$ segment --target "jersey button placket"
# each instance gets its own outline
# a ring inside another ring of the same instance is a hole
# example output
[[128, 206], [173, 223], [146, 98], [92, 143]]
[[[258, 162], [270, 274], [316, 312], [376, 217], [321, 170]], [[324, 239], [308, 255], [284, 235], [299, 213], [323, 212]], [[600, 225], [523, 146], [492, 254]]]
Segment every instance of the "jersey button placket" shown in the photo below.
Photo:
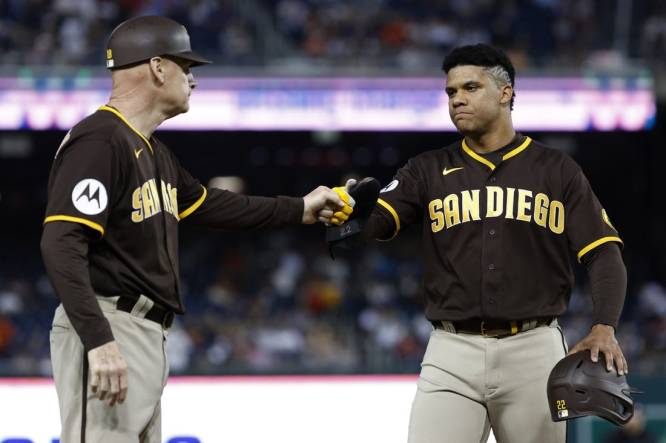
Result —
[[[493, 317], [497, 316], [499, 290], [501, 286], [501, 273], [498, 269], [502, 259], [502, 251], [500, 239], [500, 230], [501, 216], [488, 218], [484, 219], [484, 238], [483, 245], [484, 249], [482, 259], [484, 264], [483, 271], [483, 293], [482, 302], [484, 306], [482, 312], [488, 317]], [[486, 182], [488, 186], [497, 186], [497, 170], [492, 170], [489, 175]]]
[[[499, 276], [497, 270], [499, 247], [497, 240], [499, 230], [497, 217], [482, 217], [482, 222], [480, 234], [482, 238], [481, 262], [481, 315], [484, 317], [494, 317], [496, 310], [496, 304], [497, 292], [500, 285], [498, 280]], [[487, 186], [497, 186], [496, 170], [486, 169], [485, 183], [481, 182], [484, 189]], [[484, 199], [487, 206], [489, 202]], [[481, 210], [486, 211], [487, 207]], [[485, 189], [481, 192], [485, 193]]]

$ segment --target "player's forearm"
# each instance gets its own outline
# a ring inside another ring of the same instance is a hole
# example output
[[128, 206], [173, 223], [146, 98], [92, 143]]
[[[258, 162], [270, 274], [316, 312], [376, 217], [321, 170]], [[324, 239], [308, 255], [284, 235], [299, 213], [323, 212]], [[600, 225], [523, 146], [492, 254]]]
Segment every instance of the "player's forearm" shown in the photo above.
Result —
[[87, 351], [113, 340], [112, 331], [97, 302], [94, 291], [90, 283], [87, 254], [89, 241], [85, 227], [76, 223], [64, 222], [54, 222], [45, 224], [41, 242], [42, 257], [50, 280], [75, 330], [81, 339]]
[[395, 224], [392, 219], [386, 216], [377, 206], [366, 222], [363, 231], [363, 237], [365, 241], [374, 240], [386, 240], [392, 237], [395, 232]]
[[622, 260], [620, 249], [616, 244], [608, 243], [599, 247], [584, 263], [589, 273], [591, 292], [594, 310], [594, 324], [600, 323], [616, 327], [623, 308], [627, 284], [627, 275], [626, 268]]
[[292, 224], [301, 224], [303, 215], [304, 205], [302, 198], [280, 196], [275, 198], [265, 197], [248, 196], [215, 189], [209, 189], [207, 198], [201, 206], [186, 219], [187, 221], [213, 228], [224, 229], [259, 229], [269, 227], [277, 227]]

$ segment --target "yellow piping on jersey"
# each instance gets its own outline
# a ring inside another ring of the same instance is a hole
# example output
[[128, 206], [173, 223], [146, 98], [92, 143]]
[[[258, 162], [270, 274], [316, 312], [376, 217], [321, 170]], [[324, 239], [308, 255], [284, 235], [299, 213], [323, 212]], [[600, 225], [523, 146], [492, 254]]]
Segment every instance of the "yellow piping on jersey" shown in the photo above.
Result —
[[398, 233], [401, 227], [400, 222], [399, 216], [395, 210], [389, 203], [384, 200], [380, 198], [378, 198], [377, 203], [385, 208], [393, 216], [396, 227], [395, 231], [392, 236], [388, 239], [386, 240], [389, 240], [395, 237]]
[[113, 113], [119, 118], [134, 132], [143, 140], [148, 147], [152, 154], [153, 150], [151, 143], [144, 137], [144, 135], [140, 132], [133, 126], [129, 122], [120, 112], [115, 109], [105, 105], [99, 108], [99, 110], [107, 111]]
[[[481, 163], [487, 166], [493, 171], [496, 167], [494, 164], [471, 149], [463, 138], [462, 143], [463, 150], [470, 156]], [[532, 141], [531, 137], [527, 137], [522, 144], [514, 149], [503, 155], [502, 159], [503, 161], [511, 158], [519, 154], [529, 146]]]
[[503, 161], [508, 159], [516, 155], [517, 155], [528, 147], [532, 141], [531, 137], [526, 137], [525, 141], [522, 144], [516, 148], [503, 155], [502, 159]]
[[207, 195], [207, 190], [206, 188], [202, 186], [203, 189], [203, 193], [201, 197], [192, 205], [187, 209], [179, 214], [178, 216], [179, 220], [181, 220], [186, 217], [188, 216], [198, 208], [204, 201]]
[[487, 166], [492, 170], [496, 169], [495, 168], [495, 165], [491, 162], [481, 156], [471, 149], [466, 143], [464, 139], [462, 141], [462, 146], [464, 151], [470, 156], [481, 163], [482, 163]]
[[73, 222], [85, 225], [91, 228], [100, 232], [103, 237], [105, 232], [103, 227], [96, 223], [86, 219], [75, 217], [63, 215], [57, 215], [53, 216], [46, 217], [43, 223], [44, 224], [55, 221], [64, 221]]
[[622, 240], [618, 237], [614, 236], [607, 236], [609, 237], [604, 237], [597, 240], [589, 244], [580, 250], [580, 251], [577, 255], [578, 262], [581, 262], [582, 257], [587, 253], [599, 246], [605, 243], [613, 241], [614, 242], [619, 242], [622, 246], [623, 244]]

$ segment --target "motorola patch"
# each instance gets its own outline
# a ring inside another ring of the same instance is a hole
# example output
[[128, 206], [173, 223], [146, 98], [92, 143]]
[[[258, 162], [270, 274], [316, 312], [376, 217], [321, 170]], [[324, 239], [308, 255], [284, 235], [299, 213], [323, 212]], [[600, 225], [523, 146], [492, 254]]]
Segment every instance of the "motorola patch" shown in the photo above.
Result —
[[100, 213], [106, 208], [108, 201], [107, 191], [102, 183], [96, 179], [88, 178], [77, 183], [72, 192], [72, 201], [76, 209], [82, 213], [88, 215], [95, 215]]
[[380, 190], [380, 194], [381, 193], [389, 192], [393, 190], [398, 186], [399, 182], [398, 180], [393, 180], [386, 186]]

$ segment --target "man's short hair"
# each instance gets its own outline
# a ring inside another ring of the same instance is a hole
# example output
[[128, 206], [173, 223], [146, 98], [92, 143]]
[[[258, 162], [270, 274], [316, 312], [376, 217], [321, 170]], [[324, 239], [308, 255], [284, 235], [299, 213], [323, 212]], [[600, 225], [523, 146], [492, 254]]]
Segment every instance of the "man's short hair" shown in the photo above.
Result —
[[[468, 65], [484, 67], [486, 71], [500, 87], [509, 84], [514, 88], [515, 78], [515, 69], [512, 63], [506, 54], [500, 49], [484, 44], [475, 44], [456, 47], [446, 56], [443, 62], [442, 68], [447, 74], [452, 68], [464, 65]], [[514, 99], [516, 95], [514, 91], [510, 104], [510, 109], [513, 110]]]

